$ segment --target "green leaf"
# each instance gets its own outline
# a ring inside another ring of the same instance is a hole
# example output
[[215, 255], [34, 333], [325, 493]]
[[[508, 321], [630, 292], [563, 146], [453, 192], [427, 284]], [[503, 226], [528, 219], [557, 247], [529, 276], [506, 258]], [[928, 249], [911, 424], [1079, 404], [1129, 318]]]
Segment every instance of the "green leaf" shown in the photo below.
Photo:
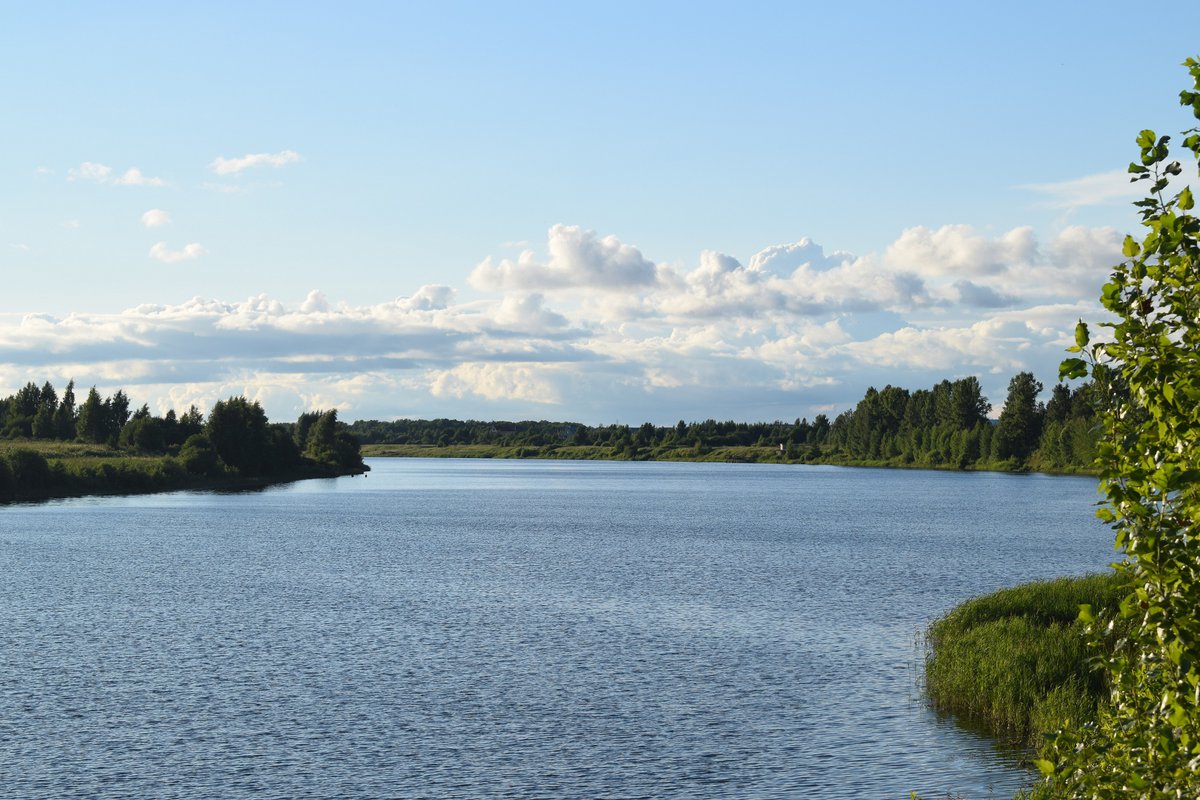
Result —
[[1141, 249], [1140, 246], [1132, 236], [1128, 235], [1125, 238], [1122, 251], [1125, 256], [1130, 258], [1135, 257], [1139, 254]]
[[1194, 202], [1192, 193], [1189, 187], [1185, 187], [1183, 191], [1179, 194], [1177, 202], [1178, 207], [1183, 210], [1189, 210], [1193, 208]]
[[1089, 334], [1087, 325], [1081, 319], [1077, 323], [1075, 330], [1075, 341], [1077, 346], [1081, 348], [1086, 347], [1089, 341]]
[[1087, 362], [1080, 358], [1068, 358], [1061, 363], [1059, 369], [1059, 379], [1071, 379], [1085, 377], [1087, 374]]
[[1153, 147], [1156, 139], [1154, 131], [1147, 129], [1140, 131], [1135, 143], [1141, 148], [1145, 149]]
[[1095, 620], [1091, 604], [1080, 604], [1079, 609], [1078, 620], [1086, 624], [1092, 624]]
[[1048, 777], [1053, 775], [1055, 772], [1055, 765], [1050, 760], [1040, 758], [1038, 759], [1034, 759], [1032, 763], [1037, 767], [1042, 774]]

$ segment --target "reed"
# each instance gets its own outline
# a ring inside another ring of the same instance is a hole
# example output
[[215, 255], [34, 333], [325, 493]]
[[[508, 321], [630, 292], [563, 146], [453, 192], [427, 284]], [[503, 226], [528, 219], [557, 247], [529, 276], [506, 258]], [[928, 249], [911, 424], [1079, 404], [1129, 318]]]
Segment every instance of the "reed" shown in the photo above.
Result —
[[1080, 604], [1090, 604], [1094, 610], [1116, 616], [1118, 604], [1127, 592], [1115, 571], [1078, 577], [1028, 583], [969, 600], [932, 624], [928, 631], [924, 687], [934, 707], [981, 725], [998, 738], [1036, 746], [1044, 734], [1058, 729], [1065, 721], [1084, 722], [1094, 718], [1096, 706], [1108, 693], [1103, 674], [1092, 668], [1082, 625], [1077, 619]]

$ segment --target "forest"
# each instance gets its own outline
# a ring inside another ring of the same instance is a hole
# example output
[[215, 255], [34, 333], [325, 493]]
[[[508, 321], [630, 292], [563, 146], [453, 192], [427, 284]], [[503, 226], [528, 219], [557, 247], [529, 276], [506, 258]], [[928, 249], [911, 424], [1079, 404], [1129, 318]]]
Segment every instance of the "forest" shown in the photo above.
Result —
[[271, 423], [259, 403], [236, 396], [217, 402], [207, 417], [193, 406], [181, 414], [172, 409], [162, 416], [152, 414], [147, 405], [131, 411], [129, 398], [122, 389], [105, 398], [92, 386], [82, 403], [77, 403], [73, 381], [59, 394], [48, 380], [40, 387], [31, 381], [11, 396], [0, 398], [0, 501], [83, 494], [151, 491], [217, 484], [258, 483], [321, 475], [361, 473], [365, 470], [358, 441], [338, 419], [336, 410], [303, 413], [295, 423]]
[[737, 460], [766, 460], [973, 469], [1087, 471], [1095, 459], [1098, 431], [1090, 382], [1073, 389], [1062, 382], [1054, 386], [1046, 403], [1038, 400], [1045, 386], [1029, 372], [1022, 372], [1011, 379], [1003, 409], [996, 421], [989, 418], [992, 406], [975, 377], [941, 381], [930, 389], [870, 388], [855, 406], [830, 420], [826, 414], [793, 420], [755, 423], [709, 420], [665, 426], [651, 424], [592, 426], [572, 422], [526, 421], [519, 422], [435, 420], [355, 421], [348, 429], [366, 445], [403, 445], [464, 451], [467, 446], [503, 447], [505, 456], [603, 457], [625, 459], [684, 459], [714, 456]]

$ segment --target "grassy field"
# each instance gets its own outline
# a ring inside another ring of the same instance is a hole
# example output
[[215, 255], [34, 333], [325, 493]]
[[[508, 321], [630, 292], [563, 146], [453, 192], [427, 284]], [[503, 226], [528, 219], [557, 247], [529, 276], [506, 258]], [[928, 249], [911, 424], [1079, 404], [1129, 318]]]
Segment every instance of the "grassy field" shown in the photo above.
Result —
[[926, 691], [934, 706], [980, 724], [999, 738], [1034, 746], [1044, 734], [1058, 729], [1066, 719], [1081, 721], [1091, 720], [1107, 689], [1100, 674], [1089, 668], [1089, 652], [1078, 617], [1080, 604], [1090, 604], [1095, 611], [1114, 615], [1126, 592], [1116, 572], [1025, 584], [972, 599], [932, 624], [927, 635], [929, 648], [925, 673]]

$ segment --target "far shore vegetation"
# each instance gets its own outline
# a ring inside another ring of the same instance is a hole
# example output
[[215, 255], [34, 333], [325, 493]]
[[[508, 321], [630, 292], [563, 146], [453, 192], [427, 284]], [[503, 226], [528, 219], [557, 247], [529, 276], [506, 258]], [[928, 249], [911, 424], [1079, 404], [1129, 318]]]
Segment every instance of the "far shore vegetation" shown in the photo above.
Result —
[[173, 409], [162, 416], [153, 416], [146, 405], [133, 411], [123, 390], [103, 398], [93, 387], [77, 407], [73, 381], [59, 394], [48, 381], [40, 387], [31, 382], [13, 395], [0, 399], [0, 421], [3, 425], [0, 441], [0, 502], [98, 494], [128, 494], [189, 489], [246, 488], [299, 479], [364, 473], [358, 440], [349, 434], [334, 410], [304, 414], [294, 423], [270, 423], [260, 405], [240, 396], [217, 402], [207, 418], [193, 407], [178, 415]]
[[518, 422], [437, 420], [356, 421], [347, 428], [362, 441], [366, 456], [761, 462], [774, 463], [815, 463], [863, 466], [1089, 473], [1096, 455], [1098, 430], [1090, 383], [1073, 388], [1056, 384], [1047, 403], [1037, 401], [1044, 386], [1029, 372], [1012, 377], [1004, 408], [996, 422], [988, 418], [992, 407], [975, 377], [943, 381], [928, 389], [870, 388], [856, 406], [831, 420], [824, 414], [788, 422], [753, 423], [710, 420], [665, 426], [646, 423], [637, 428], [624, 425], [592, 426], [571, 422], [529, 421]]

